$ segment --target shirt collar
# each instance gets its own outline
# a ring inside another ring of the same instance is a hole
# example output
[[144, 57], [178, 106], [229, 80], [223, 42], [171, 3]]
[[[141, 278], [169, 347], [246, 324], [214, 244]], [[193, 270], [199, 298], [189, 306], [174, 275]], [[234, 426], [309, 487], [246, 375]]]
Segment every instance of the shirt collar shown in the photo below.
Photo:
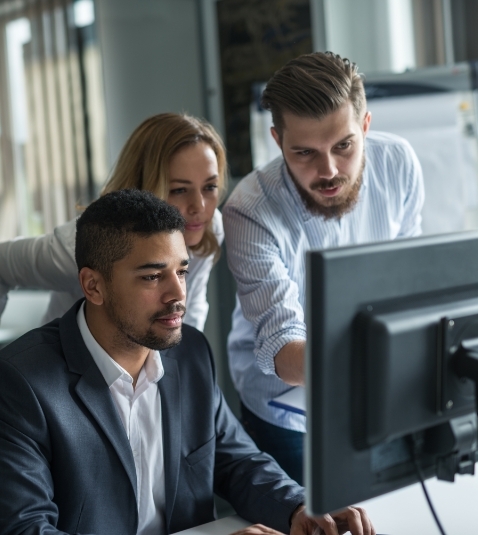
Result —
[[150, 350], [150, 351], [143, 367], [145, 371], [147, 378], [150, 383], [156, 383], [162, 378], [164, 374], [164, 370], [161, 359], [159, 351], [155, 350]]
[[[85, 302], [83, 302], [80, 307], [77, 314], [77, 321], [80, 332], [87, 348], [109, 387], [117, 380], [121, 378], [127, 382], [133, 383], [131, 375], [113, 359], [109, 355], [98, 343], [92, 334], [86, 322], [84, 310], [85, 306]], [[143, 369], [149, 383], [156, 383], [164, 376], [164, 370], [159, 352], [151, 349], [145, 362]]]

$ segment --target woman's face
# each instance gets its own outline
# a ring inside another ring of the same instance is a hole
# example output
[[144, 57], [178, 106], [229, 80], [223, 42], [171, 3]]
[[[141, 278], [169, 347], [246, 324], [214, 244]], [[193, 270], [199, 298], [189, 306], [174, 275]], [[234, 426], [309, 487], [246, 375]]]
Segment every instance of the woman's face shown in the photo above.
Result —
[[186, 225], [184, 237], [187, 246], [197, 245], [201, 240], [218, 204], [218, 165], [215, 153], [207, 143], [201, 142], [193, 145], [189, 145], [181, 149], [172, 156], [170, 163], [169, 172], [170, 178], [168, 202], [178, 208], [186, 221]]

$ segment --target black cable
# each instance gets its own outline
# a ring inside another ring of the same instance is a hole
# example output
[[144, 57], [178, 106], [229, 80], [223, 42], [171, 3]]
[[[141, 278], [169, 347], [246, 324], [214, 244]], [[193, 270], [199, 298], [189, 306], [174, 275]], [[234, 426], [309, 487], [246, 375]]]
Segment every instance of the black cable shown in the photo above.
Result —
[[441, 535], [446, 535], [443, 527], [438, 517], [427, 490], [425, 484], [424, 479], [419, 466], [416, 453], [417, 447], [416, 441], [416, 437], [412, 435], [412, 441], [411, 445], [412, 457], [416, 472], [420, 482], [426, 499], [430, 510], [434, 518]]

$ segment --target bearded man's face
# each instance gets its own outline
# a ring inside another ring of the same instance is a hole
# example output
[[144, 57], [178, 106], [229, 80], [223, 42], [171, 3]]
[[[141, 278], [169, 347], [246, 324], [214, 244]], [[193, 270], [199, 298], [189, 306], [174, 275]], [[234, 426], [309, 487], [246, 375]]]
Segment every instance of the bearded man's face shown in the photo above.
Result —
[[365, 163], [364, 140], [369, 128], [371, 116], [368, 111], [360, 122], [351, 103], [347, 102], [340, 108], [321, 119], [297, 116], [286, 112], [283, 116], [284, 125], [281, 136], [272, 128], [272, 133], [282, 150], [288, 170], [308, 210], [315, 214], [328, 218], [339, 218], [354, 208], [359, 196]]

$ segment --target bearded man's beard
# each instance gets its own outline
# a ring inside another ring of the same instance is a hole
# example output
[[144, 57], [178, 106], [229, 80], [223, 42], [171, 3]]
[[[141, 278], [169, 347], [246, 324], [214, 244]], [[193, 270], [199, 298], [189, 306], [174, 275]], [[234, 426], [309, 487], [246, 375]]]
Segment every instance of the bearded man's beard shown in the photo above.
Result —
[[[290, 176], [296, 187], [307, 210], [315, 215], [322, 216], [325, 220], [334, 219], [339, 219], [344, 215], [353, 210], [357, 203], [359, 196], [363, 180], [363, 173], [365, 166], [365, 151], [362, 156], [362, 162], [356, 179], [345, 199], [337, 199], [333, 197], [327, 199], [330, 204], [326, 201], [322, 204], [306, 190], [303, 187], [294, 176], [286, 162], [285, 162]], [[344, 176], [338, 176], [331, 179], [323, 179], [313, 184], [314, 189], [327, 188], [331, 188], [346, 185], [350, 182], [350, 179]]]

